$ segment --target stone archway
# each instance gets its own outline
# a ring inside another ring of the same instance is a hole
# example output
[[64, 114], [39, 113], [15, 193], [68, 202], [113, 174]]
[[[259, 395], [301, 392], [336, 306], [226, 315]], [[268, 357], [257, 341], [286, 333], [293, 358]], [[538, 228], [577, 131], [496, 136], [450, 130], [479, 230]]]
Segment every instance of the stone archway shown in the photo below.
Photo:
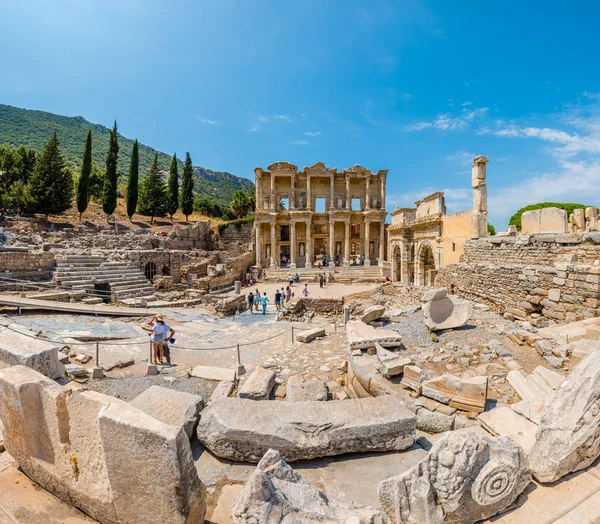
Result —
[[423, 286], [432, 286], [434, 281], [436, 266], [433, 246], [429, 240], [423, 240], [419, 246], [415, 260], [416, 285]]
[[153, 279], [157, 272], [156, 264], [155, 263], [150, 261], [146, 263], [144, 270], [145, 275], [147, 279], [148, 279], [151, 283]]

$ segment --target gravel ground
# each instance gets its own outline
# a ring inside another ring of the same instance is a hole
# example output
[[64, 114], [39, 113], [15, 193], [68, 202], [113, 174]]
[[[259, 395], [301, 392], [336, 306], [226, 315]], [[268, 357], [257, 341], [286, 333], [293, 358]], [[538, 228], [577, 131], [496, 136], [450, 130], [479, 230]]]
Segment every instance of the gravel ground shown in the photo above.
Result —
[[384, 327], [388, 329], [396, 331], [401, 335], [403, 344], [408, 347], [424, 346], [428, 346], [432, 344], [431, 335], [428, 328], [423, 321], [423, 315], [422, 311], [418, 311], [405, 316], [398, 322], [391, 323]]

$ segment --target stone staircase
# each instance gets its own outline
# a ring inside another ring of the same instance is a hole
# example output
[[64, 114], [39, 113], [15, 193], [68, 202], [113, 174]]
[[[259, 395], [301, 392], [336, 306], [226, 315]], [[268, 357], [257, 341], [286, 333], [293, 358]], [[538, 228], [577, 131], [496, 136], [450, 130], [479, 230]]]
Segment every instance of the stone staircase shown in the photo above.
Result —
[[[376, 266], [351, 266], [348, 268], [340, 267], [336, 267], [334, 277], [336, 281], [341, 283], [358, 282], [380, 282], [384, 280], [381, 274], [381, 269]], [[322, 268], [302, 268], [294, 269], [284, 268], [272, 270], [266, 268], [267, 274], [267, 281], [287, 281], [289, 275], [298, 273], [301, 280], [308, 281], [314, 280], [322, 273], [329, 275], [333, 267], [324, 267]]]
[[61, 286], [75, 290], [81, 290], [86, 292], [88, 296], [83, 302], [90, 303], [98, 303], [104, 299], [111, 302], [113, 298], [118, 302], [126, 301], [130, 305], [140, 301], [151, 302], [156, 300], [154, 293], [155, 289], [140, 268], [128, 262], [105, 262], [101, 256], [87, 255], [85, 256], [68, 256], [56, 259], [56, 265], [52, 271], [52, 279]]

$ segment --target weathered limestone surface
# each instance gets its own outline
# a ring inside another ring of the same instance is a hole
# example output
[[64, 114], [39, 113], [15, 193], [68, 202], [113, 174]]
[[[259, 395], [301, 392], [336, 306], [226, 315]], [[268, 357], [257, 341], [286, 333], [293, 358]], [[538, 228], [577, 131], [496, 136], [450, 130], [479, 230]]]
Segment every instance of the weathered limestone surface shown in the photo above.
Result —
[[383, 347], [397, 347], [401, 345], [401, 337], [394, 331], [381, 328], [375, 328], [366, 324], [361, 321], [349, 321], [346, 325], [346, 331], [349, 344], [351, 349], [364, 349], [375, 348], [375, 344], [378, 343]]
[[270, 449], [263, 457], [235, 501], [232, 508], [232, 517], [234, 524], [283, 523], [298, 523], [321, 522], [335, 523], [378, 524], [383, 522], [383, 516], [377, 508], [357, 507], [331, 501], [315, 486], [305, 480], [285, 462], [278, 451]]
[[479, 376], [462, 378], [449, 374], [445, 374], [422, 383], [422, 395], [459, 409], [470, 411], [480, 412], [484, 411], [487, 398], [487, 394], [488, 378]]
[[521, 234], [556, 233], [568, 233], [568, 223], [566, 210], [552, 207], [524, 212], [521, 217]]
[[192, 438], [199, 420], [201, 412], [204, 406], [204, 400], [200, 396], [159, 386], [151, 386], [131, 401], [130, 405], [158, 420], [169, 425], [182, 428], [188, 437]]
[[189, 441], [182, 429], [166, 425], [118, 399], [98, 393], [64, 388], [24, 365], [0, 370], [0, 414], [5, 428], [4, 437], [7, 450], [31, 479], [61, 499], [79, 508], [95, 519], [105, 524], [125, 524], [162, 522], [182, 524], [202, 521], [205, 510], [204, 490], [195, 469]]
[[208, 402], [212, 402], [218, 399], [223, 398], [227, 398], [232, 392], [234, 387], [234, 383], [229, 381], [222, 381], [218, 383], [210, 398]]
[[521, 446], [527, 455], [529, 455], [535, 443], [535, 437], [538, 426], [523, 416], [517, 413], [508, 406], [499, 406], [495, 408], [480, 414], [478, 419], [484, 428], [495, 435], [510, 437]]
[[258, 366], [252, 373], [244, 383], [240, 389], [238, 394], [240, 398], [244, 398], [254, 400], [268, 400], [271, 392], [275, 384], [275, 373], [272, 371]]
[[207, 366], [199, 365], [194, 367], [191, 374], [195, 377], [208, 379], [210, 380], [227, 381], [234, 382], [236, 378], [235, 371], [231, 369], [212, 366]]
[[420, 394], [422, 389], [422, 383], [427, 379], [426, 373], [418, 366], [409, 365], [404, 367], [404, 372], [401, 384], [415, 391]]
[[5, 368], [17, 365], [22, 365], [31, 368], [48, 377], [54, 379], [64, 376], [65, 370], [58, 357], [58, 347], [48, 342], [26, 336], [6, 328], [0, 325], [0, 368]]
[[385, 307], [380, 305], [374, 305], [365, 309], [361, 317], [361, 322], [368, 323], [377, 320], [382, 317], [385, 313]]
[[453, 300], [448, 297], [446, 288], [440, 288], [429, 291], [424, 295], [422, 308], [424, 315], [424, 323], [433, 331], [458, 328], [465, 325], [470, 318], [472, 313], [470, 303], [463, 300], [457, 301]]
[[294, 375], [288, 379], [286, 387], [286, 401], [294, 402], [303, 401], [326, 401], [328, 396], [328, 392], [326, 384], [322, 381], [316, 378], [312, 378], [305, 381], [302, 377]]
[[523, 451], [514, 441], [505, 437], [497, 438], [475, 432], [449, 432], [434, 445], [427, 457], [404, 474], [379, 482], [378, 491], [382, 510], [390, 524], [435, 524], [450, 523], [471, 524], [492, 516], [508, 507], [532, 480], [526, 456]]
[[380, 344], [375, 343], [376, 350], [375, 367], [379, 370], [384, 377], [389, 378], [403, 373], [405, 366], [413, 364], [415, 363], [398, 353], [391, 352], [383, 348]]
[[547, 393], [537, 384], [530, 378], [532, 377], [522, 370], [512, 370], [507, 375], [507, 380], [524, 402], [517, 407], [517, 411], [536, 424], [540, 422], [546, 399]]
[[287, 461], [293, 461], [352, 452], [402, 450], [411, 446], [415, 438], [415, 415], [397, 398], [390, 396], [373, 398], [322, 402], [257, 402], [236, 398], [221, 399], [210, 403], [202, 413], [197, 433], [199, 439], [211, 452], [220, 457], [236, 460], [257, 462], [270, 448], [277, 449]]
[[593, 353], [575, 367], [572, 373], [548, 400], [541, 418], [541, 422], [530, 457], [531, 468], [536, 479], [542, 482], [552, 482], [571, 472], [587, 468], [600, 454], [600, 353]]
[[296, 340], [304, 343], [308, 343], [319, 337], [324, 337], [326, 334], [325, 328], [313, 328], [315, 329], [306, 330], [299, 332], [296, 336]]

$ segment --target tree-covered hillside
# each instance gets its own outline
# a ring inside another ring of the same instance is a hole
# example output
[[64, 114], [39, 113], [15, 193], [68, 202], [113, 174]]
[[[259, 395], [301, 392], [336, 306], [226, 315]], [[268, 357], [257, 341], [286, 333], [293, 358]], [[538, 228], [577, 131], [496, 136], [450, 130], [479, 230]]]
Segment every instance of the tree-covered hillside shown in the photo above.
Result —
[[[34, 149], [40, 152], [56, 129], [60, 142], [60, 146], [72, 168], [78, 166], [81, 161], [88, 129], [92, 130], [93, 144], [92, 159], [104, 171], [106, 153], [109, 143], [109, 129], [101, 125], [91, 123], [82, 117], [68, 117], [35, 110], [27, 110], [0, 104], [0, 146], [15, 148], [22, 146]], [[201, 167], [194, 167], [194, 191], [197, 195], [210, 197], [227, 206], [234, 192], [240, 189], [246, 190], [253, 186], [252, 181], [224, 172], [217, 172]], [[171, 161], [171, 156], [145, 145], [139, 144], [139, 167], [142, 178], [146, 175], [155, 153], [158, 153], [159, 169], [168, 171]], [[119, 135], [119, 154], [118, 169], [121, 182], [124, 183], [128, 172], [129, 160], [134, 140]], [[184, 158], [183, 150], [177, 157]]]

